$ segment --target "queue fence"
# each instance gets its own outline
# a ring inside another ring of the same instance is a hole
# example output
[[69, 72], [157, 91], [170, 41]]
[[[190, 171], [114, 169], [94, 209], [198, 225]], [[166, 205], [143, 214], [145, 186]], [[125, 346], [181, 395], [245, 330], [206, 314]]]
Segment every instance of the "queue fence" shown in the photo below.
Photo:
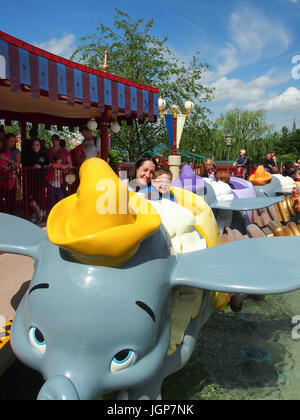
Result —
[[[30, 220], [36, 208], [35, 204], [43, 211], [48, 214], [57, 201], [70, 195], [76, 193], [79, 183], [79, 168], [60, 169], [61, 172], [56, 181], [56, 186], [53, 185], [55, 182], [49, 180], [49, 174], [50, 168], [43, 168], [39, 169], [33, 168], [24, 168], [18, 169], [12, 168], [10, 177], [6, 177], [6, 182], [4, 182], [4, 176], [0, 172], [0, 211]], [[134, 179], [134, 162], [121, 162], [114, 169], [117, 174], [123, 179]], [[191, 165], [196, 175], [201, 175], [203, 169], [203, 165]], [[229, 166], [229, 172], [231, 176], [241, 176], [233, 166]], [[217, 171], [228, 171], [227, 165], [217, 165]], [[248, 177], [255, 172], [256, 167], [249, 166], [248, 171]]]
[[62, 169], [57, 169], [59, 175], [50, 182], [48, 177], [50, 168], [24, 168], [18, 169], [12, 168], [10, 171], [12, 172], [11, 177], [12, 181], [8, 182], [6, 177], [0, 174], [1, 179], [0, 186], [0, 211], [30, 220], [38, 207], [47, 215], [59, 199], [66, 197], [76, 192], [79, 184], [78, 168]]

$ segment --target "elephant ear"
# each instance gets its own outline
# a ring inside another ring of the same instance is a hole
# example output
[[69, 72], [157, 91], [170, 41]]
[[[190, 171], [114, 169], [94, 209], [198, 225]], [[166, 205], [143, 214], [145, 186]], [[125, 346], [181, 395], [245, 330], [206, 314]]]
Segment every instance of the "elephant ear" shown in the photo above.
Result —
[[46, 232], [32, 223], [20, 218], [8, 214], [0, 213], [0, 252], [4, 252], [25, 255], [36, 259], [38, 256], [41, 242], [47, 238]]
[[212, 209], [224, 210], [237, 211], [249, 211], [269, 207], [283, 200], [283, 197], [267, 197], [264, 195], [259, 197], [241, 198], [236, 198], [229, 200], [218, 200], [215, 192], [212, 186], [207, 181], [205, 184], [205, 193], [204, 197], [206, 201]]
[[247, 211], [266, 208], [283, 201], [283, 197], [255, 197], [251, 198], [244, 198], [238, 199], [236, 198], [232, 200], [225, 200], [219, 201], [217, 200], [210, 205], [213, 209], [227, 210], [240, 211]]
[[178, 255], [178, 262], [171, 278], [171, 286], [186, 286], [213, 291], [252, 294], [276, 294], [290, 292], [300, 288], [299, 261], [300, 237], [274, 237], [272, 238], [259, 238], [237, 241], [207, 249], [188, 254]]

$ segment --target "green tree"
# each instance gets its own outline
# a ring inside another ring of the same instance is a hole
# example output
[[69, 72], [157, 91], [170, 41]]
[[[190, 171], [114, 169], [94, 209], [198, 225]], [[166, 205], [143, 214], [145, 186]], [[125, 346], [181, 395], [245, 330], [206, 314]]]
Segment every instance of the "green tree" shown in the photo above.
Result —
[[[133, 21], [129, 15], [115, 8], [114, 29], [110, 28], [101, 23], [97, 28], [98, 33], [80, 38], [82, 44], [75, 51], [72, 58], [94, 68], [101, 70], [105, 50], [108, 51], [109, 58], [110, 72], [124, 78], [140, 83], [158, 87], [161, 95], [170, 104], [177, 103], [183, 110], [185, 101], [190, 99], [196, 104], [193, 118], [186, 125], [198, 124], [198, 120], [206, 120], [208, 111], [206, 107], [200, 105], [211, 100], [212, 90], [205, 87], [201, 84], [202, 75], [208, 68], [207, 64], [201, 63], [198, 51], [188, 64], [181, 61], [167, 45], [167, 38], [161, 40], [151, 34], [154, 21], [144, 22], [144, 18]], [[156, 124], [146, 123], [140, 124], [136, 119], [131, 126], [123, 122], [120, 133], [112, 136], [113, 147], [123, 160], [135, 160], [142, 154], [147, 151], [153, 152], [157, 151], [170, 153], [164, 120], [159, 118]]]
[[298, 129], [295, 131], [291, 132], [287, 131], [289, 130], [285, 127], [282, 128], [282, 133], [279, 144], [277, 149], [280, 155], [282, 162], [289, 161], [287, 160], [294, 161], [300, 156], [300, 130]]
[[[252, 162], [260, 163], [264, 155], [273, 148], [277, 139], [274, 135], [273, 130], [274, 132], [273, 126], [267, 124], [266, 119], [266, 113], [263, 109], [255, 112], [238, 109], [222, 114], [216, 122], [216, 126], [222, 133], [224, 137], [229, 130], [233, 137], [231, 152], [232, 156], [236, 157], [241, 149], [245, 149]], [[225, 149], [225, 141], [223, 136], [224, 147]]]

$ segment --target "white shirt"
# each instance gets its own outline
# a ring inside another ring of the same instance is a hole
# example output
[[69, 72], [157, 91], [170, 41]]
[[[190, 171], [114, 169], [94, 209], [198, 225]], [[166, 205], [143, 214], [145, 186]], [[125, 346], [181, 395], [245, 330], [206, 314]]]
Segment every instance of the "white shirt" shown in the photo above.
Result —
[[90, 140], [83, 140], [82, 145], [82, 149], [87, 159], [95, 157], [97, 157], [97, 153], [101, 152], [101, 140], [102, 139], [98, 138], [96, 140], [96, 146], [94, 139]]

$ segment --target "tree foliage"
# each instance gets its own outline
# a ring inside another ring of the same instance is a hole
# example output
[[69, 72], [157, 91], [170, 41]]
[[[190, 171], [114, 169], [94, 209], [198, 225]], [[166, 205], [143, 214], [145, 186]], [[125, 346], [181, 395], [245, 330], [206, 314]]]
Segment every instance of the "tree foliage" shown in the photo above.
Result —
[[240, 109], [236, 109], [221, 115], [216, 122], [216, 128], [222, 131], [225, 145], [225, 136], [229, 130], [233, 137], [231, 152], [234, 159], [238, 156], [241, 149], [245, 149], [248, 155], [253, 162], [260, 162], [265, 154], [274, 146], [274, 138], [272, 134], [274, 130], [273, 126], [267, 124], [266, 119], [267, 116], [265, 110], [259, 110], [255, 112]]
[[[201, 62], [199, 52], [196, 52], [188, 65], [179, 59], [174, 52], [167, 45], [167, 37], [161, 40], [152, 34], [154, 20], [146, 22], [142, 18], [135, 21], [127, 14], [115, 8], [115, 16], [112, 29], [100, 22], [97, 28], [97, 33], [80, 38], [82, 44], [75, 51], [71, 58], [81, 62], [91, 67], [101, 70], [105, 50], [108, 51], [110, 69], [109, 72], [133, 81], [159, 88], [161, 96], [171, 105], [175, 103], [183, 110], [185, 101], [189, 99], [196, 104], [193, 117], [189, 125], [199, 124], [199, 120], [208, 122], [207, 116], [208, 110], [203, 104], [212, 98], [212, 90], [201, 85], [201, 78], [209, 66]], [[132, 125], [122, 124], [122, 128], [119, 134], [112, 136], [113, 146], [124, 160], [134, 160], [147, 151], [170, 154], [170, 150], [164, 121], [159, 119], [155, 124], [146, 123], [142, 124], [135, 120]]]

